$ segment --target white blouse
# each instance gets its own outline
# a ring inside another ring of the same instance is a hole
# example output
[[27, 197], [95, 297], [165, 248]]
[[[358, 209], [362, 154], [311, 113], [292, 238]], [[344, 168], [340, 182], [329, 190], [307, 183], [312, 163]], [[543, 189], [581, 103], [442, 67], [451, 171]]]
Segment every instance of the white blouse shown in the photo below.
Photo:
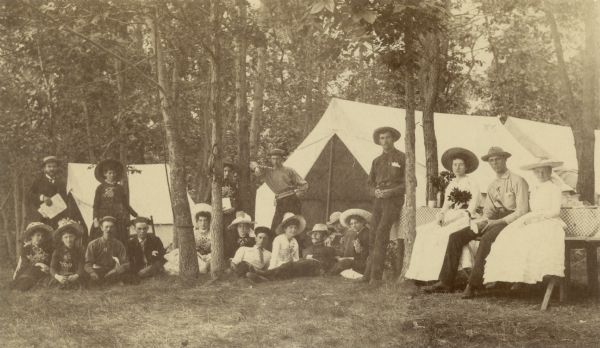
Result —
[[547, 219], [559, 218], [562, 200], [562, 193], [560, 187], [550, 180], [539, 184], [532, 189], [530, 195], [530, 207], [531, 211], [523, 216], [522, 219], [526, 223], [531, 223]]
[[442, 212], [445, 212], [451, 209], [452, 202], [450, 201], [449, 196], [453, 189], [457, 188], [462, 191], [466, 191], [471, 193], [472, 197], [468, 204], [467, 211], [473, 216], [481, 201], [481, 196], [479, 186], [474, 180], [467, 176], [462, 177], [455, 177], [448, 185], [445, 191], [445, 198], [444, 203], [442, 208]]
[[278, 267], [283, 264], [292, 261], [297, 261], [300, 259], [299, 254], [299, 245], [294, 237], [289, 241], [285, 234], [280, 234], [273, 240], [272, 247], [272, 252], [270, 261], [269, 265], [269, 269], [272, 269]]

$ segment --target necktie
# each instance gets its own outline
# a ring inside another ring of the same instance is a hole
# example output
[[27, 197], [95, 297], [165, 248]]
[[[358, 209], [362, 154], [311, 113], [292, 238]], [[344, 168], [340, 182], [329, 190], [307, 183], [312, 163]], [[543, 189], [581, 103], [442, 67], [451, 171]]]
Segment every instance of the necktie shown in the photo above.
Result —
[[261, 265], [264, 265], [264, 256], [263, 249], [262, 247], [258, 247], [259, 255], [259, 257]]

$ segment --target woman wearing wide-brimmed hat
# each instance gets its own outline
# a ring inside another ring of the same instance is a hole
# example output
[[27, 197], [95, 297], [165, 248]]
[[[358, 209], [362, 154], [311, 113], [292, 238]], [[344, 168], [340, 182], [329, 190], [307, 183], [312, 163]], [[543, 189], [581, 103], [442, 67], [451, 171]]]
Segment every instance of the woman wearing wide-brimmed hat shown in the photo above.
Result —
[[93, 215], [94, 221], [93, 226], [90, 232], [91, 239], [101, 236], [99, 221], [103, 216], [113, 216], [117, 221], [114, 227], [113, 236], [125, 245], [128, 245], [129, 235], [128, 227], [130, 219], [130, 215], [137, 217], [137, 212], [130, 206], [128, 197], [125, 188], [118, 183], [126, 174], [125, 169], [122, 163], [113, 159], [107, 159], [102, 161], [96, 166], [94, 174], [96, 178], [100, 183], [95, 192], [93, 208]]
[[369, 226], [372, 219], [372, 214], [364, 209], [354, 208], [345, 211], [341, 214], [340, 219], [342, 226], [348, 229], [352, 232], [355, 237], [352, 241], [352, 246], [354, 250], [353, 259], [341, 259], [336, 265], [333, 272], [336, 273], [340, 272], [343, 277], [351, 279], [361, 278], [365, 272], [370, 248], [370, 236], [371, 232]]
[[84, 252], [82, 248], [77, 242], [80, 241], [84, 231], [83, 227], [78, 223], [70, 219], [63, 219], [59, 221], [59, 226], [54, 233], [54, 240], [58, 247], [53, 251], [50, 267], [51, 280], [49, 286], [53, 287], [55, 286], [61, 289], [73, 289], [80, 288], [84, 283], [85, 272], [84, 269]]
[[277, 226], [276, 231], [277, 237], [273, 240], [272, 253], [269, 269], [274, 269], [286, 263], [300, 260], [300, 254], [299, 245], [295, 237], [304, 231], [306, 227], [306, 220], [301, 215], [297, 215], [293, 213], [287, 212], [284, 215], [281, 223]]
[[27, 242], [22, 249], [18, 264], [13, 276], [13, 280], [9, 288], [23, 291], [27, 291], [43, 280], [48, 278], [50, 270], [50, 264], [52, 252], [52, 247], [49, 236], [53, 233], [53, 229], [48, 225], [38, 222], [34, 222], [29, 224], [23, 233], [23, 240]]
[[455, 176], [446, 188], [444, 204], [441, 210], [437, 215], [435, 221], [417, 228], [410, 264], [406, 274], [406, 278], [422, 281], [431, 281], [438, 280], [445, 254], [449, 236], [453, 233], [469, 227], [472, 219], [477, 217], [476, 210], [480, 203], [480, 190], [478, 184], [467, 175], [478, 169], [479, 160], [474, 153], [464, 148], [455, 147], [449, 149], [442, 154], [441, 161], [444, 168], [452, 172]]
[[534, 284], [542, 281], [544, 276], [564, 277], [564, 223], [559, 216], [561, 207], [562, 193], [559, 184], [552, 179], [553, 168], [561, 166], [562, 162], [549, 159], [542, 159], [533, 163], [523, 166], [522, 170], [532, 170], [537, 178], [538, 183], [532, 187], [529, 201], [530, 211], [508, 225], [496, 239], [486, 260], [484, 275], [484, 283], [499, 282], [504, 282]]
[[252, 217], [243, 211], [238, 211], [234, 220], [227, 226], [226, 239], [226, 257], [233, 257], [236, 251], [241, 247], [252, 247], [255, 243], [255, 234], [253, 228], [256, 223], [253, 221]]

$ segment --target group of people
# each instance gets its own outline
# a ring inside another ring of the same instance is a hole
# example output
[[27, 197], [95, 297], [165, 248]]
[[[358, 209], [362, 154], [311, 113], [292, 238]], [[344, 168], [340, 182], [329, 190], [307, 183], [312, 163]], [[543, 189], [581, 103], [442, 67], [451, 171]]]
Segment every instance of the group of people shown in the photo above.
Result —
[[[434, 222], [418, 227], [409, 268], [406, 273], [407, 278], [425, 282], [436, 282], [422, 289], [428, 293], [453, 291], [457, 272], [460, 268], [471, 269], [462, 298], [473, 298], [485, 285], [493, 286], [499, 283], [512, 283], [511, 290], [519, 289], [525, 285], [541, 282], [545, 276], [564, 277], [564, 222], [559, 218], [562, 193], [559, 184], [552, 178], [553, 168], [560, 166], [562, 162], [545, 159], [523, 166], [522, 170], [532, 170], [538, 182], [531, 188], [523, 178], [508, 169], [507, 160], [512, 155], [499, 147], [492, 147], [481, 159], [489, 164], [497, 176], [489, 186], [483, 202], [476, 182], [467, 175], [478, 169], [479, 161], [475, 154], [465, 148], [453, 148], [446, 151], [441, 160], [445, 168], [452, 171], [455, 177], [446, 188], [444, 204]], [[478, 208], [482, 202], [483, 210], [480, 215]]]
[[[461, 267], [472, 269], [463, 297], [472, 298], [485, 283], [506, 282], [518, 284], [539, 282], [546, 275], [563, 276], [564, 238], [563, 224], [559, 217], [562, 192], [552, 178], [552, 169], [562, 163], [545, 159], [522, 168], [534, 171], [539, 183], [530, 191], [525, 180], [507, 168], [507, 160], [512, 154], [493, 146], [481, 159], [489, 164], [496, 174], [483, 201], [476, 182], [468, 175], [478, 168], [479, 158], [465, 148], [451, 148], [442, 155], [441, 163], [456, 176], [446, 188], [444, 204], [433, 223], [418, 226], [407, 278], [435, 284], [422, 288], [427, 293], [453, 291], [457, 272]], [[250, 162], [250, 171], [263, 180], [275, 194], [275, 212], [271, 226], [257, 226], [250, 215], [239, 209], [235, 176], [236, 165], [226, 162], [223, 195], [231, 205], [224, 213], [225, 256], [230, 260], [232, 272], [256, 282], [311, 275], [336, 274], [364, 282], [377, 283], [381, 281], [392, 226], [399, 221], [405, 194], [405, 155], [393, 145], [402, 137], [393, 127], [380, 127], [373, 132], [373, 141], [382, 147], [382, 154], [373, 160], [367, 183], [373, 197], [373, 212], [355, 208], [332, 213], [327, 222], [314, 224], [309, 231], [302, 213], [301, 197], [308, 191], [308, 183], [293, 169], [283, 165], [285, 152], [277, 148], [269, 152], [270, 167]], [[88, 237], [83, 226], [69, 218], [69, 210], [52, 217], [39, 216], [22, 234], [26, 242], [11, 286], [25, 291], [48, 277], [50, 286], [69, 288], [94, 284], [120, 282], [133, 283], [165, 271], [170, 274], [179, 273], [179, 250], [171, 247], [166, 250], [159, 238], [149, 232], [150, 220], [139, 216], [129, 204], [125, 188], [117, 183], [125, 176], [125, 167], [116, 160], [104, 160], [95, 167], [95, 176], [100, 182], [95, 194], [93, 220]], [[43, 160], [44, 174], [35, 181], [30, 194], [36, 208], [41, 204], [50, 205], [56, 193], [67, 200], [66, 189], [57, 176], [58, 161], [56, 157], [48, 157]], [[203, 203], [196, 206], [194, 234], [199, 267], [202, 273], [209, 272], [211, 256], [211, 205]], [[134, 227], [135, 235], [130, 237], [129, 225]]]

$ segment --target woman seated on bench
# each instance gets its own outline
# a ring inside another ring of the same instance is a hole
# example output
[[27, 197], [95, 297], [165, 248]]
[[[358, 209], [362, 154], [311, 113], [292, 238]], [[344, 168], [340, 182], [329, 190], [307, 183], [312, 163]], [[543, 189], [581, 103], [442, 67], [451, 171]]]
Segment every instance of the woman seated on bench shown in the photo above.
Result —
[[[564, 277], [564, 243], [565, 233], [563, 229], [565, 225], [559, 217], [561, 205], [561, 188], [552, 180], [552, 168], [560, 166], [562, 162], [553, 161], [545, 159], [521, 168], [525, 170], [533, 170], [538, 182], [537, 186], [532, 188], [530, 196], [530, 205], [531, 211], [510, 224], [500, 233], [492, 247], [485, 266], [484, 283], [502, 282], [534, 284], [542, 281], [544, 276]], [[514, 285], [513, 289], [519, 287]]]

